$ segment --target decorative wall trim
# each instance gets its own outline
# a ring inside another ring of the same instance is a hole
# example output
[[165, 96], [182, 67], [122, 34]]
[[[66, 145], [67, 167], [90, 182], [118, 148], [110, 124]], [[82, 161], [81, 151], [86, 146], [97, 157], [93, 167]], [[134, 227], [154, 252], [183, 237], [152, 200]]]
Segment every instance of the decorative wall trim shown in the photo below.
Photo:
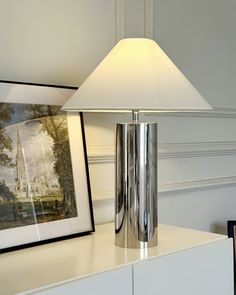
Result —
[[[205, 190], [210, 189], [221, 188], [231, 186], [235, 186], [236, 184], [236, 176], [229, 176], [231, 177], [214, 178], [210, 179], [198, 180], [184, 182], [164, 184], [160, 184], [158, 187], [158, 192], [159, 196], [162, 196], [166, 194], [174, 194], [180, 192], [186, 192], [198, 190]], [[115, 192], [112, 190], [107, 191], [93, 192], [93, 202], [95, 206], [98, 206], [104, 204], [110, 204], [114, 202], [114, 193]]]
[[202, 157], [217, 156], [236, 155], [236, 141], [225, 141], [221, 142], [205, 142], [183, 143], [179, 143], [161, 144], [159, 145], [158, 156], [159, 159], [182, 158], [191, 157]]
[[125, 7], [124, 1], [126, 0], [115, 0], [115, 36], [116, 42], [117, 42], [124, 38], [125, 32], [125, 18], [124, 5]]
[[88, 148], [88, 160], [89, 164], [102, 163], [110, 163], [114, 162], [114, 146], [112, 145], [89, 145]]
[[191, 191], [200, 190], [213, 189], [221, 187], [232, 186], [236, 185], [236, 176], [232, 176], [228, 177], [225, 177], [208, 179], [198, 180], [184, 182], [165, 184], [163, 184], [159, 186], [159, 191], [161, 195], [164, 194], [174, 193], [182, 191]]
[[[152, 39], [154, 38], [154, 0], [143, 0], [139, 2], [141, 3], [139, 4], [143, 3], [143, 11], [140, 10], [140, 20], [141, 24], [140, 24], [143, 29], [143, 31], [139, 37], [144, 37]], [[126, 13], [129, 17], [129, 14], [132, 12], [126, 11], [125, 4], [125, 0], [115, 0], [115, 28], [116, 42], [120, 41], [121, 39], [125, 38], [126, 32], [126, 20], [125, 22]], [[133, 1], [133, 6], [135, 2], [136, 1]], [[137, 1], [136, 4], [138, 5]]]
[[154, 37], [154, 4], [153, 0], [144, 0], [144, 36], [147, 38], [153, 39]]
[[[182, 158], [191, 157], [202, 157], [217, 156], [236, 155], [236, 141], [224, 141], [220, 142], [203, 142], [181, 143], [177, 143], [159, 144], [158, 153], [158, 158], [161, 159]], [[88, 148], [88, 159], [90, 164], [101, 163], [110, 163], [114, 162], [114, 145], [100, 145], [94, 146], [90, 145]]]
[[216, 118], [236, 118], [236, 108], [214, 108], [214, 110], [205, 111], [193, 112], [180, 112], [182, 111], [176, 112], [162, 112], [150, 113], [146, 113], [145, 116], [158, 116], [185, 117], [197, 117]]

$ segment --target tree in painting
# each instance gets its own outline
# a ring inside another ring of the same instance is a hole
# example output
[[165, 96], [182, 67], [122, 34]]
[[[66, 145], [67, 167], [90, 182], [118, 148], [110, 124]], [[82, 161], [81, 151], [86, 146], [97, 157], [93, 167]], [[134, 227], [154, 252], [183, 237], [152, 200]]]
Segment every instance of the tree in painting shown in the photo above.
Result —
[[76, 208], [74, 188], [73, 178], [71, 177], [72, 173], [72, 167], [71, 162], [69, 140], [68, 135], [66, 115], [60, 115], [54, 116], [60, 111], [60, 107], [56, 106], [52, 106], [32, 105], [31, 108], [32, 118], [38, 118], [42, 125], [42, 131], [46, 131], [53, 140], [53, 152], [56, 159], [54, 166], [55, 173], [58, 175], [58, 179], [60, 184], [63, 189], [64, 193], [64, 202], [65, 214], [70, 214], [75, 212]]
[[0, 103], [0, 166], [9, 167], [13, 167], [14, 165], [14, 163], [12, 163], [12, 158], [9, 157], [6, 153], [7, 150], [10, 151], [12, 150], [12, 141], [10, 137], [6, 134], [4, 127], [8, 121], [10, 121], [13, 111], [10, 105], [4, 103]]
[[16, 200], [16, 196], [15, 198], [14, 192], [13, 194], [7, 186], [5, 182], [3, 181], [4, 182], [0, 182], [0, 195], [5, 202], [17, 201]]
[[[10, 121], [13, 111], [10, 106], [2, 103], [0, 105], [0, 166], [9, 167], [14, 167], [14, 163], [12, 162], [12, 158], [9, 157], [6, 152], [7, 150], [10, 151], [12, 150], [12, 143], [11, 139], [6, 133], [4, 128], [3, 128], [6, 123], [6, 122]], [[4, 182], [0, 182], [0, 195], [5, 202], [8, 201], [12, 201], [16, 200], [14, 195], [7, 186], [5, 182], [3, 181]]]

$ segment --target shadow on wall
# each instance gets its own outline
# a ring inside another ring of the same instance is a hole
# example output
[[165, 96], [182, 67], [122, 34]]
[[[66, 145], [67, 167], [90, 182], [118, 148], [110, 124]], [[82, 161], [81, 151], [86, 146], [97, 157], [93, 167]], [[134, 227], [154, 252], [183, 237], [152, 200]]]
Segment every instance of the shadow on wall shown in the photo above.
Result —
[[209, 231], [214, 233], [227, 235], [227, 222], [223, 223], [225, 224], [219, 223], [213, 223], [215, 224], [211, 225], [210, 229], [211, 230]]

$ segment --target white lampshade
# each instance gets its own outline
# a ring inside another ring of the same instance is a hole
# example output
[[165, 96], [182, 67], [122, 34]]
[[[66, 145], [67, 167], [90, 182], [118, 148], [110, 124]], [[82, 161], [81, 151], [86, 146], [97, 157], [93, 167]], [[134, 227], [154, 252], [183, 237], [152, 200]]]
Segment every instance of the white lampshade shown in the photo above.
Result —
[[211, 109], [211, 107], [198, 92], [157, 44], [152, 40], [141, 38], [122, 39], [110, 52], [66, 103], [62, 109], [67, 110], [94, 111], [125, 111], [136, 110], [145, 111], [174, 110], [196, 110]]

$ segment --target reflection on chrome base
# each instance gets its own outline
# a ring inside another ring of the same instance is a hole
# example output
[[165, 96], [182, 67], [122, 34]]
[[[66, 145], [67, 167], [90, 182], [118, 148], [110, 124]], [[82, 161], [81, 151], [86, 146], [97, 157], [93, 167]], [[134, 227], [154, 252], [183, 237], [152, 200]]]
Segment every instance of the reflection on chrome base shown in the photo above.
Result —
[[116, 186], [115, 191], [116, 195], [115, 202], [115, 231], [116, 233], [115, 242], [117, 246], [128, 248], [140, 248], [140, 249], [157, 246], [157, 226], [158, 222], [157, 215], [157, 123], [142, 123], [134, 122], [132, 123], [116, 124]]

